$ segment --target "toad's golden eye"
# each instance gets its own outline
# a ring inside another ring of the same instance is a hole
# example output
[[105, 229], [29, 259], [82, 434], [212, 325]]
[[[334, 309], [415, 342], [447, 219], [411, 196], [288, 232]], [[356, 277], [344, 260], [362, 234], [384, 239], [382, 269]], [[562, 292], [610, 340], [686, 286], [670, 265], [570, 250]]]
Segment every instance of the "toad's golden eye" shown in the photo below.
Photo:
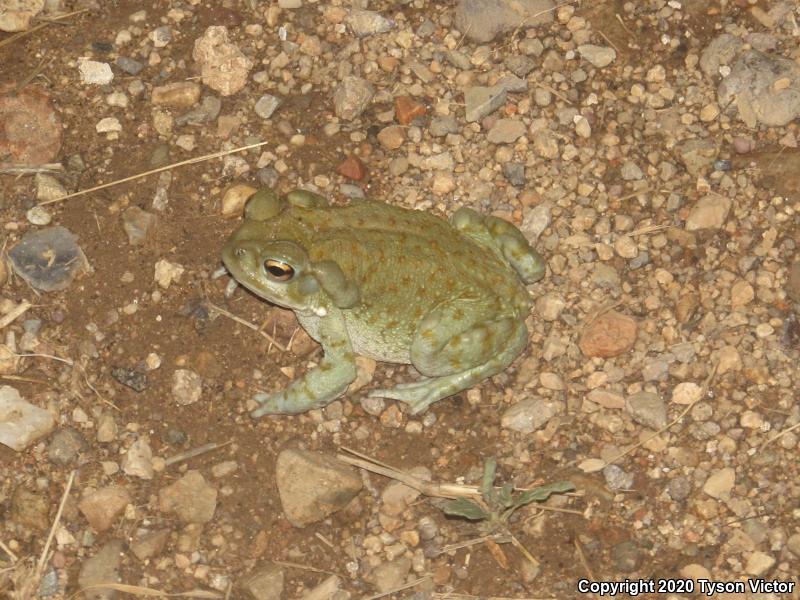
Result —
[[290, 280], [294, 276], [295, 270], [289, 265], [281, 261], [270, 259], [264, 260], [264, 268], [267, 274], [271, 279], [282, 282]]

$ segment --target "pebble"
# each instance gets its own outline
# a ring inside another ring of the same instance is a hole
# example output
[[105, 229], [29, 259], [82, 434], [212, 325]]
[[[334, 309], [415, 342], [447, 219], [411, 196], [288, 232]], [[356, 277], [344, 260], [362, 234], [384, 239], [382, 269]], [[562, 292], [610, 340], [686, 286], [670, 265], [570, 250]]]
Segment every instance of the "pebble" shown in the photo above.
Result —
[[11, 0], [0, 3], [0, 31], [9, 32], [20, 32], [28, 30], [31, 25], [31, 20], [39, 14], [45, 6], [45, 0]]
[[122, 212], [122, 224], [130, 245], [140, 245], [144, 244], [156, 221], [156, 216], [136, 206], [130, 206]]
[[345, 19], [345, 23], [356, 37], [366, 37], [383, 33], [391, 30], [395, 25], [394, 21], [384, 17], [379, 13], [374, 11], [352, 8]]
[[123, 486], [110, 485], [93, 491], [85, 495], [78, 504], [78, 508], [88, 521], [90, 526], [97, 532], [102, 532], [111, 528], [119, 515], [131, 501], [131, 497], [129, 493]]
[[400, 587], [405, 583], [405, 579], [411, 569], [411, 558], [402, 557], [381, 564], [374, 568], [367, 579], [372, 582], [376, 589], [380, 593], [385, 593]]
[[524, 164], [515, 162], [504, 162], [502, 168], [503, 174], [506, 179], [511, 185], [519, 188], [524, 187], [527, 182], [526, 173]]
[[334, 111], [337, 117], [345, 121], [351, 121], [359, 117], [367, 107], [375, 94], [375, 90], [372, 84], [366, 80], [355, 76], [346, 76], [336, 88], [333, 94]]
[[579, 347], [585, 356], [607, 358], [620, 355], [630, 350], [636, 341], [638, 327], [635, 319], [612, 310], [605, 313], [597, 318], [588, 325], [579, 339]]
[[763, 577], [777, 562], [773, 556], [761, 551], [754, 551], [748, 557], [745, 566], [745, 573], [754, 577]]
[[138, 75], [144, 68], [144, 64], [134, 59], [124, 56], [118, 56], [115, 61], [116, 66], [121, 70], [126, 73], [133, 76]]
[[715, 499], [727, 499], [733, 489], [736, 476], [733, 468], [727, 467], [715, 471], [708, 477], [703, 486], [703, 492]]
[[755, 297], [755, 293], [753, 288], [746, 280], [739, 280], [731, 286], [730, 295], [732, 309], [736, 309], [745, 306], [751, 302]]
[[153, 478], [155, 470], [153, 463], [153, 453], [146, 436], [142, 436], [133, 442], [128, 448], [123, 457], [121, 466], [123, 471], [128, 475], [142, 479], [149, 480]]
[[522, 225], [520, 229], [529, 241], [529, 242], [534, 243], [549, 225], [552, 221], [552, 206], [548, 203], [542, 203], [524, 213]]
[[669, 481], [667, 488], [668, 495], [676, 502], [680, 502], [689, 497], [692, 491], [692, 484], [688, 477], [678, 475]]
[[[49, 434], [55, 426], [55, 421], [49, 412], [24, 400], [16, 389], [4, 384], [0, 389], [0, 443], [18, 452], [23, 450], [41, 438]], [[64, 454], [59, 450], [58, 455]]]
[[666, 405], [658, 394], [643, 391], [628, 396], [625, 400], [625, 410], [637, 423], [658, 431], [667, 425], [667, 414]]
[[718, 154], [718, 149], [716, 143], [710, 139], [691, 139], [680, 142], [675, 146], [675, 150], [679, 158], [691, 175], [695, 177], [705, 174], [714, 163]]
[[106, 117], [97, 122], [95, 126], [95, 130], [99, 133], [116, 133], [122, 131], [122, 126], [118, 118], [114, 117]]
[[[394, 103], [395, 115], [398, 122], [402, 125], [410, 125], [417, 119], [424, 116], [427, 110], [424, 104], [407, 95], [395, 96]], [[456, 124], [456, 131], [459, 129]]]
[[613, 48], [589, 44], [584, 44], [577, 47], [578, 53], [586, 60], [596, 68], [603, 68], [611, 64], [616, 58], [616, 52]]
[[137, 535], [130, 543], [130, 548], [136, 558], [143, 562], [160, 555], [169, 540], [170, 534], [170, 530], [165, 528], [152, 531], [145, 531]]
[[154, 105], [161, 106], [167, 106], [173, 108], [184, 109], [192, 107], [199, 102], [201, 91], [199, 84], [187, 81], [173, 83], [155, 87], [152, 91], [151, 101]]
[[699, 60], [699, 66], [706, 76], [710, 78], [715, 78], [720, 76], [720, 66], [731, 64], [736, 56], [742, 48], [743, 42], [740, 38], [728, 33], [723, 33], [712, 40], [701, 53]]
[[536, 154], [541, 157], [547, 159], [556, 159], [559, 155], [559, 149], [558, 138], [554, 132], [548, 129], [542, 129], [532, 133], [532, 138], [533, 148]]
[[258, 99], [254, 107], [255, 113], [261, 118], [266, 120], [271, 118], [272, 116], [281, 104], [281, 99], [275, 96], [269, 94], [265, 94]]
[[515, 119], [508, 119], [504, 118], [498, 120], [495, 124], [489, 131], [487, 135], [487, 140], [492, 143], [497, 144], [508, 144], [513, 143], [526, 134], [526, 128], [522, 121]]
[[279, 453], [276, 464], [276, 481], [283, 511], [288, 521], [296, 527], [302, 527], [322, 520], [331, 514], [345, 507], [362, 489], [363, 484], [359, 475], [354, 469], [332, 458], [322, 454], [298, 449], [285, 449]]
[[36, 197], [39, 202], [45, 202], [57, 200], [66, 195], [67, 192], [63, 185], [54, 177], [50, 175], [42, 173], [37, 173], [34, 178], [34, 182], [36, 187]]
[[587, 394], [587, 399], [603, 407], [611, 409], [622, 409], [625, 405], [625, 398], [620, 394], [606, 390], [594, 389]]
[[172, 396], [174, 401], [178, 404], [182, 406], [193, 404], [200, 399], [202, 392], [202, 379], [198, 373], [188, 369], [176, 369], [173, 374], [172, 381]]
[[260, 568], [249, 576], [243, 583], [243, 587], [250, 595], [255, 600], [279, 600], [283, 597], [284, 583], [285, 576], [283, 569], [279, 566], [274, 564], [270, 564]]
[[355, 155], [350, 155], [338, 165], [336, 171], [343, 176], [356, 181], [361, 181], [365, 179], [367, 175], [367, 169], [365, 164]]
[[610, 490], [629, 490], [633, 488], [634, 478], [633, 474], [628, 473], [618, 466], [612, 464], [607, 466], [603, 470], [603, 474], [607, 485]]
[[154, 279], [162, 289], [168, 289], [173, 282], [179, 282], [181, 277], [185, 271], [184, 267], [179, 264], [170, 262], [165, 259], [162, 259], [156, 262], [154, 270]]
[[733, 371], [738, 371], [742, 369], [742, 362], [740, 354], [737, 348], [733, 346], [725, 346], [718, 351], [717, 355], [718, 365], [717, 374], [720, 375]]
[[207, 523], [213, 518], [217, 503], [217, 490], [207, 482], [200, 472], [196, 470], [190, 470], [174, 483], [160, 489], [158, 493], [158, 501], [159, 509], [162, 513], [173, 514], [184, 524], [200, 524]]
[[47, 226], [52, 220], [52, 216], [48, 210], [42, 206], [37, 205], [26, 211], [26, 218], [31, 224], [39, 226]]
[[506, 102], [506, 90], [498, 87], [492, 87], [474, 86], [467, 89], [464, 95], [465, 103], [465, 114], [467, 122], [478, 122], [495, 111]]
[[429, 132], [434, 137], [443, 137], [449, 134], [455, 134], [460, 131], [460, 127], [455, 117], [451, 115], [441, 116], [432, 118], [429, 128]]
[[229, 41], [228, 31], [225, 26], [215, 25], [207, 28], [202, 36], [195, 41], [192, 55], [195, 61], [199, 64], [203, 83], [223, 96], [230, 96], [241, 90], [246, 84], [248, 75], [253, 66], [253, 62], [241, 52], [237, 46]]
[[563, 410], [563, 405], [558, 401], [542, 399], [526, 399], [518, 402], [506, 410], [501, 417], [501, 427], [526, 434], [531, 433], [545, 426], [550, 419]]
[[559, 296], [555, 294], [549, 293], [540, 297], [536, 302], [536, 313], [544, 320], [550, 322], [557, 320], [566, 306], [566, 302]]
[[175, 124], [179, 126], [186, 124], [195, 125], [200, 125], [214, 121], [220, 113], [222, 104], [220, 99], [214, 96], [204, 96], [201, 100], [200, 105], [183, 114], [175, 119]]
[[114, 77], [111, 66], [107, 63], [90, 60], [81, 60], [78, 64], [80, 79], [82, 83], [92, 85], [107, 85], [111, 83]]
[[116, 584], [120, 582], [119, 569], [121, 561], [124, 554], [122, 540], [112, 539], [105, 544], [90, 558], [83, 560], [78, 577], [78, 587], [83, 591], [84, 597], [94, 600], [115, 600], [118, 596], [118, 591], [110, 588], [104, 588], [99, 584], [106, 584], [111, 583]]
[[611, 556], [614, 567], [623, 573], [634, 573], [638, 568], [642, 559], [642, 555], [635, 541], [631, 540], [616, 544], [611, 549]]
[[235, 184], [228, 188], [223, 196], [221, 211], [223, 215], [228, 216], [235, 215], [239, 216], [243, 214], [245, 205], [247, 201], [257, 190], [257, 188], [244, 184]]
[[693, 404], [702, 398], [702, 387], [693, 382], [681, 382], [675, 386], [672, 392], [671, 402], [676, 404], [685, 405]]
[[114, 379], [121, 384], [132, 389], [137, 392], [140, 393], [146, 390], [148, 386], [148, 381], [146, 373], [136, 368], [120, 367], [112, 367], [111, 374]]
[[405, 128], [398, 125], [391, 125], [384, 128], [377, 134], [377, 139], [383, 147], [390, 150], [394, 150], [400, 148], [405, 141]]
[[644, 174], [640, 167], [632, 161], [626, 161], [623, 165], [620, 172], [623, 180], [628, 181], [633, 181], [640, 180], [644, 178]]
[[54, 433], [49, 442], [47, 451], [48, 459], [53, 463], [60, 466], [68, 466], [77, 460], [79, 453], [85, 450], [88, 446], [86, 441], [81, 433], [74, 429], [68, 427], [60, 429]]
[[716, 194], [710, 194], [697, 201], [690, 211], [686, 221], [686, 230], [693, 231], [704, 229], [718, 229], [723, 226], [732, 207], [732, 202], [729, 198]]
[[470, 40], [481, 43], [489, 42], [499, 35], [521, 28], [532, 28], [547, 24], [554, 20], [553, 14], [555, 5], [553, 0], [529, 0], [518, 3], [511, 0], [460, 0], [456, 6], [454, 18], [456, 28], [464, 34]]

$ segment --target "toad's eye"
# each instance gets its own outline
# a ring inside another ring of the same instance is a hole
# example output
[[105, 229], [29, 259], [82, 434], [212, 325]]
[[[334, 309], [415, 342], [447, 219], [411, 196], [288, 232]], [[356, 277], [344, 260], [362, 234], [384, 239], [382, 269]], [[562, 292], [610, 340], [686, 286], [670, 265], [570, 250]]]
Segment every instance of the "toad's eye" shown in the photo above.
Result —
[[267, 274], [271, 279], [282, 282], [290, 280], [294, 276], [295, 270], [289, 264], [276, 260], [268, 259], [264, 261], [264, 268]]

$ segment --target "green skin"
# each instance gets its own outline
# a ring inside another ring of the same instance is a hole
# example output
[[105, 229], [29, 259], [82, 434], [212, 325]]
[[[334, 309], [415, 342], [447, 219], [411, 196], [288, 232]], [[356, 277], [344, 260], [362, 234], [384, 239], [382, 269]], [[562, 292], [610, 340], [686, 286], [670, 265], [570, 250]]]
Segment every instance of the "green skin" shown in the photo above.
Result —
[[462, 207], [448, 222], [430, 214], [373, 201], [358, 201], [344, 207], [329, 206], [321, 196], [299, 189], [282, 197], [265, 188], [248, 200], [244, 223], [231, 235], [223, 250], [223, 261], [234, 278], [252, 292], [277, 305], [293, 310], [310, 336], [322, 344], [324, 356], [319, 365], [278, 393], [255, 395], [261, 406], [251, 413], [254, 418], [269, 414], [296, 414], [324, 406], [343, 394], [356, 375], [355, 355], [364, 355], [380, 361], [411, 364], [426, 378], [419, 381], [372, 391], [369, 395], [408, 402], [414, 415], [438, 400], [452, 396], [505, 369], [524, 350], [529, 336], [524, 322], [531, 306], [525, 284], [537, 281], [545, 274], [545, 263], [516, 227], [505, 221]]

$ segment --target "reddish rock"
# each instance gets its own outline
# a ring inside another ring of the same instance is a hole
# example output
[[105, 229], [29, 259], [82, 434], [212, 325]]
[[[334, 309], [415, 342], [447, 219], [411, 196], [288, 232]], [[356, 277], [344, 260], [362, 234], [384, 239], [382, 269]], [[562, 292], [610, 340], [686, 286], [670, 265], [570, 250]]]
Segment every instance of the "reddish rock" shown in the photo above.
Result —
[[367, 170], [365, 165], [359, 158], [354, 155], [349, 155], [337, 168], [337, 172], [347, 178], [357, 181], [362, 181], [367, 176]]
[[637, 333], [637, 321], [631, 317], [612, 310], [595, 319], [584, 331], [579, 342], [579, 346], [584, 355], [588, 357], [599, 357], [606, 358], [616, 356], [628, 351], [632, 348], [635, 342]]
[[415, 118], [426, 115], [426, 109], [424, 105], [409, 96], [397, 96], [394, 101], [395, 107], [395, 112], [398, 122], [403, 125], [409, 125]]
[[13, 83], [0, 87], [0, 167], [15, 165], [33, 166], [53, 162], [61, 146], [62, 130], [61, 122], [51, 105], [49, 95], [40, 88], [31, 85], [25, 86], [15, 97], [9, 94], [14, 88]]

